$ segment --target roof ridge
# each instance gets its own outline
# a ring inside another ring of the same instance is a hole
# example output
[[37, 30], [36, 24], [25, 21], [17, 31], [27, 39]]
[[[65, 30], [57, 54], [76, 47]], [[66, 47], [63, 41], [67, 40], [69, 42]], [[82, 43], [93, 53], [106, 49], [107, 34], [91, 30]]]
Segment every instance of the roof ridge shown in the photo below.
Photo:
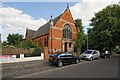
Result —
[[27, 29], [32, 31], [36, 31], [37, 30], [29, 29], [27, 27]]
[[45, 26], [47, 23], [48, 25], [48, 22], [46, 23], [38, 28], [38, 29], [33, 37], [34, 39], [39, 30]]
[[[48, 33], [48, 30], [50, 30], [48, 29], [50, 26], [49, 23], [51, 19], [48, 22], [40, 27], [39, 28], [35, 34], [33, 38], [37, 38], [37, 37], [44, 35]], [[56, 24], [56, 22], [58, 22], [59, 19], [60, 19], [61, 16], [64, 14], [62, 13], [53, 19], [51, 20], [53, 21], [54, 25]], [[41, 31], [43, 29], [44, 31]], [[41, 32], [39, 32], [40, 30]], [[40, 33], [39, 35], [38, 33]], [[46, 32], [45, 32], [46, 31]]]

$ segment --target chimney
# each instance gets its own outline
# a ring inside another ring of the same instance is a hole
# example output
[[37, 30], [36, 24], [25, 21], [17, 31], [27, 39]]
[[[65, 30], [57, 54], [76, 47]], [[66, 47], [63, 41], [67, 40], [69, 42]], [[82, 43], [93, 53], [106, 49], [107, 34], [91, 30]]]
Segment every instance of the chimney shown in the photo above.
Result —
[[50, 24], [52, 27], [54, 24], [52, 17], [51, 15]]
[[65, 10], [69, 10], [69, 4], [67, 4], [67, 9]]

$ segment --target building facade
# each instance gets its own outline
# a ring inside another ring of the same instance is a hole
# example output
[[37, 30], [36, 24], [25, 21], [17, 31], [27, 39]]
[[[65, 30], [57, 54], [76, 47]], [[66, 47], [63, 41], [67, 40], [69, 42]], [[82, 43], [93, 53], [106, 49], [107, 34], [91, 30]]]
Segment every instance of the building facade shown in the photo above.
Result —
[[38, 47], [39, 47], [44, 51], [48, 51], [49, 55], [50, 54], [58, 52], [69, 52], [73, 51], [76, 37], [77, 37], [77, 31], [78, 33], [76, 26], [75, 26], [73, 18], [70, 11], [69, 6], [67, 6], [67, 9], [61, 14], [53, 19], [51, 15], [51, 19], [46, 24], [42, 26], [36, 31], [31, 30], [27, 29], [26, 32], [26, 38], [24, 39], [28, 40], [31, 39], [35, 42]]

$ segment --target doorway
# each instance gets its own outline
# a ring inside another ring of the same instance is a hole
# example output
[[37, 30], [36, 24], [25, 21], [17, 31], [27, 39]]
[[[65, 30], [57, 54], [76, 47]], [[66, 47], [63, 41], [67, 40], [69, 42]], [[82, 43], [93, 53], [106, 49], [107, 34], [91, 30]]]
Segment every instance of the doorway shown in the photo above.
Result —
[[64, 51], [67, 52], [67, 43], [64, 43]]

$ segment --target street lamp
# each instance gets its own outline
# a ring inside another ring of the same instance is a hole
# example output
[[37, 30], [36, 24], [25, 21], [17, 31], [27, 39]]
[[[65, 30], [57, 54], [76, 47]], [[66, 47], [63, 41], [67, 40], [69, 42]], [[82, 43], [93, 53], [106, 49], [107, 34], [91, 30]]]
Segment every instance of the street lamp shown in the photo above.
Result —
[[[89, 49], [89, 42], [88, 44], [89, 40], [88, 37], [89, 39], [89, 34], [91, 34], [93, 31], [93, 29], [87, 28], [87, 50]], [[91, 31], [89, 32], [88, 31], [89, 29]]]
[[88, 29], [90, 28], [87, 28], [87, 51], [88, 49]]

